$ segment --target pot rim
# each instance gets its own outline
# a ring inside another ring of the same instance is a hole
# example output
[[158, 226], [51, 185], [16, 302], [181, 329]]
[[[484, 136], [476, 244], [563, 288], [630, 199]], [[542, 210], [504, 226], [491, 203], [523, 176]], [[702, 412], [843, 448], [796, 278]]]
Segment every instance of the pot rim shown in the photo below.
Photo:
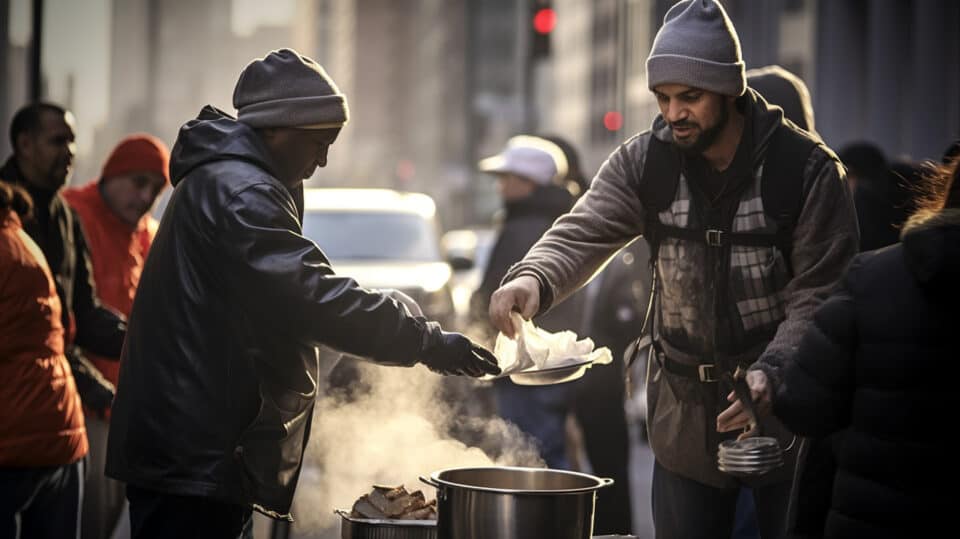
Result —
[[[480, 467], [467, 467], [449, 468], [432, 472], [429, 477], [420, 476], [421, 481], [436, 488], [443, 486], [479, 491], [517, 495], [560, 495], [585, 493], [595, 491], [613, 484], [614, 480], [610, 478], [603, 478], [580, 472], [547, 468], [518, 467], [506, 466], [484, 466]], [[467, 471], [479, 471], [490, 470], [503, 471], [542, 472], [546, 471], [566, 475], [574, 475], [595, 482], [595, 485], [580, 488], [562, 489], [512, 489], [488, 487], [458, 483], [440, 478], [439, 475], [446, 472]]]

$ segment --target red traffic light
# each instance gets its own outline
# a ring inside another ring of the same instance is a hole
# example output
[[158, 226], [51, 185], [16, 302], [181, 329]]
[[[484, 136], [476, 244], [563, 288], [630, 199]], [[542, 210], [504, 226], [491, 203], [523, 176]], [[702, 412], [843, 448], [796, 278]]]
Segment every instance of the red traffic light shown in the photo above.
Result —
[[536, 11], [532, 21], [534, 30], [538, 33], [543, 34], [548, 34], [555, 28], [557, 20], [555, 10], [548, 8], [543, 8]]
[[621, 129], [623, 125], [623, 118], [622, 114], [616, 111], [610, 111], [604, 114], [603, 123], [605, 128], [610, 131], [617, 131]]

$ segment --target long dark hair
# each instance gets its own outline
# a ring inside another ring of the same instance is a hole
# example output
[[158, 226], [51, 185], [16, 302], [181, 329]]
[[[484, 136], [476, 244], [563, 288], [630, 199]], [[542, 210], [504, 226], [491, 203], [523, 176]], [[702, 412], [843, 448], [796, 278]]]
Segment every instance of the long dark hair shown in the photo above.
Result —
[[931, 166], [930, 172], [926, 175], [919, 187], [921, 191], [917, 201], [917, 211], [911, 216], [910, 221], [916, 221], [925, 219], [935, 213], [952, 208], [960, 208], [960, 161], [960, 155], [944, 165], [936, 166]]
[[12, 210], [22, 219], [28, 218], [31, 214], [33, 207], [33, 202], [29, 194], [22, 188], [18, 186], [10, 184], [0, 180], [0, 216], [5, 215], [7, 211]]

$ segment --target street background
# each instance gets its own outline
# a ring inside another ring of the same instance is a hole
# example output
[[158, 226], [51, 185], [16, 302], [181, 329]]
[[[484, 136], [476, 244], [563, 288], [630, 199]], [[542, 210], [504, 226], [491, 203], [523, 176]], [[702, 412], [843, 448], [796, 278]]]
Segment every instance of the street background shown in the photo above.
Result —
[[[348, 99], [352, 118], [331, 150], [327, 167], [316, 172], [308, 187], [382, 187], [427, 193], [435, 200], [441, 231], [489, 226], [500, 205], [490, 178], [475, 170], [478, 159], [497, 153], [509, 137], [518, 133], [554, 134], [568, 139], [581, 153], [583, 169], [591, 176], [620, 142], [651, 125], [657, 105], [645, 81], [645, 58], [671, 0], [0, 0], [0, 123], [6, 128], [15, 110], [36, 96], [63, 104], [77, 115], [78, 152], [72, 184], [83, 184], [95, 177], [112, 146], [127, 133], [146, 131], [173, 145], [179, 127], [209, 103], [233, 114], [230, 97], [238, 74], [250, 60], [282, 47], [292, 47], [322, 63]], [[861, 139], [877, 144], [888, 157], [916, 161], [939, 158], [960, 130], [960, 1], [941, 0], [722, 0], [739, 34], [748, 69], [777, 63], [806, 80], [813, 98], [817, 131], [834, 150]], [[653, 536], [648, 495], [652, 455], [635, 431], [631, 464], [635, 531], [641, 538]], [[10, 142], [0, 136], [0, 155], [10, 155]], [[169, 189], [154, 210], [161, 216]]]

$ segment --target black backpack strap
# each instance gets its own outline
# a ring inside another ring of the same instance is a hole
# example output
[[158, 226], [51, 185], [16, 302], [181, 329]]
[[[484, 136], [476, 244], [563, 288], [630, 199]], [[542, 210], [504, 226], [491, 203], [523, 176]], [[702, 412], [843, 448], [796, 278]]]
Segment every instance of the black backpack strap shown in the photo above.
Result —
[[646, 310], [638, 337], [628, 348], [628, 357], [626, 361], [627, 389], [631, 388], [630, 377], [630, 368], [645, 348], [645, 339], [650, 341], [651, 345], [658, 349], [655, 324], [656, 314], [656, 304], [659, 294], [657, 263], [660, 243], [665, 225], [660, 222], [658, 214], [669, 207], [675, 197], [681, 170], [681, 158], [679, 153], [671, 144], [660, 141], [650, 132], [645, 159], [637, 183], [637, 193], [644, 210], [645, 218], [643, 235], [649, 246], [651, 274], [651, 286]]
[[791, 260], [793, 241], [793, 233], [802, 210], [804, 201], [803, 193], [804, 171], [811, 153], [820, 143], [809, 135], [790, 125], [781, 124], [773, 134], [766, 152], [761, 179], [761, 194], [765, 214], [777, 223], [777, 233], [774, 237], [774, 244], [782, 253], [792, 276], [793, 272]]
[[651, 265], [655, 264], [659, 253], [659, 245], [666, 231], [675, 227], [668, 227], [660, 222], [658, 214], [669, 207], [675, 197], [681, 170], [681, 155], [672, 145], [659, 140], [651, 133], [649, 139], [645, 160], [638, 184], [638, 195], [645, 211], [644, 236], [649, 246]]
[[777, 232], [773, 234], [758, 232], [736, 232], [678, 227], [661, 223], [658, 214], [669, 207], [675, 195], [681, 170], [681, 155], [673, 146], [650, 135], [645, 160], [638, 184], [638, 193], [646, 214], [644, 236], [650, 247], [652, 265], [658, 257], [660, 243], [665, 236], [703, 243], [717, 248], [727, 244], [750, 246], [775, 246], [780, 249], [792, 274], [791, 256], [794, 230], [803, 206], [804, 169], [811, 153], [820, 143], [809, 135], [788, 124], [781, 124], [773, 134], [767, 150], [761, 178], [761, 193], [765, 213], [777, 223]]

